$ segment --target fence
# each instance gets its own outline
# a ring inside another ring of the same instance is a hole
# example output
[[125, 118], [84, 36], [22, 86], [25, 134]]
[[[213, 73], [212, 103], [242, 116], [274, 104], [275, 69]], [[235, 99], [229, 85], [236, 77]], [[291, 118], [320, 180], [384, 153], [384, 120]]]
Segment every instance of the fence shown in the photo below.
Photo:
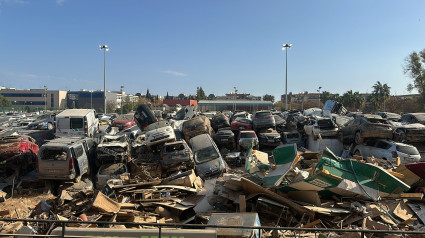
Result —
[[[56, 225], [60, 234], [55, 235], [21, 234], [10, 234], [0, 233], [0, 237], [4, 236], [23, 237], [59, 237], [76, 238], [101, 237], [110, 236], [107, 231], [111, 231], [106, 228], [99, 228], [103, 231], [98, 234], [93, 234], [89, 232], [91, 228], [78, 228], [78, 229], [67, 227], [67, 224], [74, 224], [87, 225], [91, 224], [102, 225], [122, 225], [144, 227], [157, 227], [157, 229], [133, 230], [135, 229], [113, 229], [121, 235], [114, 234], [113, 237], [150, 237], [169, 238], [169, 235], [163, 235], [164, 231], [164, 228], [191, 228], [189, 229], [179, 230], [179, 235], [175, 237], [183, 237], [187, 238], [204, 236], [202, 237], [206, 238], [210, 237], [202, 232], [206, 228], [222, 228], [239, 229], [260, 230], [271, 231], [275, 230], [290, 231], [294, 237], [302, 237], [303, 232], [315, 233], [315, 237], [332, 237], [330, 236], [323, 236], [324, 233], [337, 233], [342, 234], [347, 233], [360, 233], [362, 238], [368, 235], [378, 234], [381, 235], [387, 234], [396, 235], [405, 235], [405, 237], [421, 237], [425, 236], [425, 232], [423, 231], [386, 230], [365, 230], [321, 228], [309, 228], [287, 227], [259, 226], [240, 226], [218, 225], [196, 224], [180, 224], [150, 223], [118, 222], [94, 221], [70, 221], [48, 220], [24, 219], [8, 219], [2, 218], [0, 221], [5, 222], [41, 223], [46, 223], [51, 224], [51, 227]], [[141, 236], [140, 234], [135, 235], [135, 232], [140, 232], [142, 231], [147, 231], [151, 234]], [[197, 228], [198, 233], [190, 232]], [[67, 232], [67, 229], [72, 230], [75, 232]], [[188, 230], [187, 234], [183, 232]], [[284, 237], [291, 237], [287, 235]], [[79, 232], [74, 231], [79, 230]]]

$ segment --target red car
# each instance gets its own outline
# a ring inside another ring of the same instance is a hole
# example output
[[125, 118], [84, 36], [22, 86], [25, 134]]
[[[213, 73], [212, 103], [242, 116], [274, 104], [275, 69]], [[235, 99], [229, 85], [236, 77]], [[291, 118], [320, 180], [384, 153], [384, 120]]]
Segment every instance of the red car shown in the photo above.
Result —
[[4, 163], [8, 166], [12, 168], [21, 170], [30, 169], [36, 162], [37, 154], [39, 150], [39, 147], [36, 142], [32, 137], [25, 135], [19, 135], [15, 136], [10, 136], [0, 137], [0, 162]]
[[124, 115], [119, 115], [119, 116], [115, 118], [112, 124], [113, 127], [118, 127], [120, 131], [131, 127], [137, 124], [136, 123], [134, 120], [134, 114], [122, 114]]
[[250, 119], [244, 118], [238, 118], [234, 120], [233, 120], [231, 124], [231, 130], [236, 131], [248, 130], [252, 130], [252, 121]]

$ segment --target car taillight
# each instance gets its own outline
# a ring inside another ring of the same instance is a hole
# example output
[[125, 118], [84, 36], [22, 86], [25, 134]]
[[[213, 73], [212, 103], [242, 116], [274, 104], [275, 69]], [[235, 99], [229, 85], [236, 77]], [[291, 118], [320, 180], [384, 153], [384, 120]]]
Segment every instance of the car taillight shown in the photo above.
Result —
[[70, 157], [69, 164], [69, 170], [75, 169], [74, 168], [74, 161], [73, 157]]
[[88, 133], [88, 126], [86, 122], [84, 128], [85, 133]]
[[268, 116], [269, 118], [274, 116], [272, 115]]

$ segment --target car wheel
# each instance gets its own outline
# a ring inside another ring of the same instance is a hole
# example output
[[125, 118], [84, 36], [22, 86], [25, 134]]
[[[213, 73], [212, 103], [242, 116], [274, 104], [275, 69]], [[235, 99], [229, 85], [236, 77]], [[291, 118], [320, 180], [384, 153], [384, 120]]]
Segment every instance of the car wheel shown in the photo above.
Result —
[[49, 130], [53, 130], [53, 124], [52, 123], [48, 123], [47, 126], [48, 131]]
[[341, 130], [339, 133], [338, 131], [337, 137], [340, 142], [344, 142], [343, 132], [342, 134]]
[[355, 143], [358, 144], [362, 144], [364, 142], [364, 138], [362, 138], [360, 131], [357, 131], [355, 134]]

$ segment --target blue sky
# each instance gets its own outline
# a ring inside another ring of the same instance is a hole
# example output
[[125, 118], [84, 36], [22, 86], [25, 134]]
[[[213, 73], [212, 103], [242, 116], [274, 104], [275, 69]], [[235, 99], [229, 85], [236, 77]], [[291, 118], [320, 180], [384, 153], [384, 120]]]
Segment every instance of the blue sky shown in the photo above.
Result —
[[196, 86], [202, 86], [207, 94], [223, 95], [237, 87], [239, 92], [257, 95], [271, 94], [278, 98], [285, 92], [285, 53], [281, 49], [282, 43], [292, 43], [293, 47], [288, 51], [288, 92], [315, 91], [321, 86], [322, 90], [339, 93], [349, 90], [371, 92], [372, 85], [378, 80], [391, 86], [391, 94], [405, 94], [407, 84], [412, 81], [403, 74], [402, 66], [407, 55], [425, 48], [425, 1], [360, 0], [356, 1], [287, 1], [217, 0], [213, 1], [181, 0], [140, 1], [136, 0], [117, 1], [79, 0], [0, 0], [0, 85], [18, 88], [40, 88], [46, 85], [51, 89], [73, 90], [86, 89], [90, 90], [103, 89], [103, 52], [98, 49], [98, 44], [106, 44], [111, 48], [106, 56], [107, 90], [118, 90], [122, 84], [125, 91], [132, 93], [140, 92], [145, 93], [147, 88], [154, 94], [196, 94]]

